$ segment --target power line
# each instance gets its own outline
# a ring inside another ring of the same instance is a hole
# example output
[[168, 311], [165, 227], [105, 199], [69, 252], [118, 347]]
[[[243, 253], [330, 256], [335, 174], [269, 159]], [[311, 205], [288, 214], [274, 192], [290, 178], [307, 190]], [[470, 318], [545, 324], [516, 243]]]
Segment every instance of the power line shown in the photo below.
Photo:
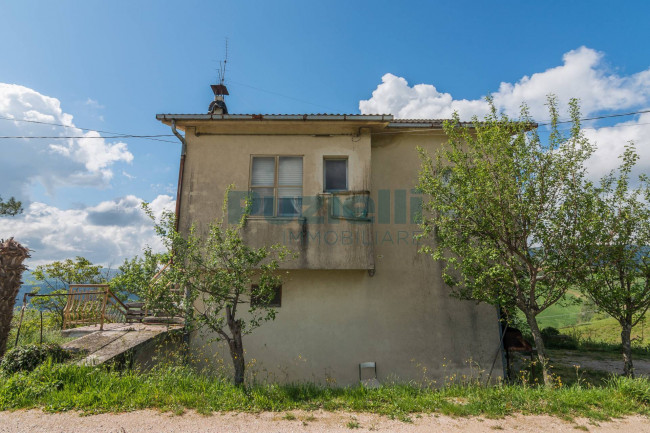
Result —
[[[138, 135], [122, 134], [124, 135], [108, 136], [89, 137], [85, 136], [0, 136], [0, 139], [108, 139], [131, 138], [148, 138], [163, 137], [167, 137], [170, 135]], [[176, 143], [171, 141], [167, 141], [171, 143]]]
[[127, 134], [110, 131], [106, 131], [90, 128], [85, 128], [72, 125], [68, 125], [57, 123], [23, 119], [12, 118], [3, 116], [0, 116], [0, 120], [14, 121], [55, 126], [58, 126], [68, 128], [73, 128], [84, 131], [92, 131], [105, 134], [112, 134], [119, 137], [107, 137], [109, 136], [101, 137], [29, 137], [25, 136], [7, 137], [0, 137], [3, 138], [121, 138], [141, 138], [170, 143], [177, 143], [174, 141], [166, 140], [162, 140], [154, 137], [174, 137], [170, 134], [151, 135], [151, 136]]
[[229, 79], [229, 83], [231, 83], [242, 86], [274, 95], [282, 97], [293, 100], [299, 102], [327, 109], [327, 110], [331, 110], [334, 112], [339, 112], [341, 111], [330, 107], [314, 103], [304, 100], [300, 99], [280, 93], [252, 86], [235, 81]]
[[[641, 110], [633, 112], [623, 113], [604, 115], [586, 118], [578, 119], [581, 121], [599, 120], [602, 119], [628, 116], [638, 114], [650, 113], [650, 109], [645, 110]], [[538, 123], [538, 126], [543, 126], [550, 125], [552, 121], [546, 120], [545, 123]], [[572, 123], [574, 120], [565, 120], [563, 121], [557, 121], [556, 123], [560, 124], [567, 123]]]

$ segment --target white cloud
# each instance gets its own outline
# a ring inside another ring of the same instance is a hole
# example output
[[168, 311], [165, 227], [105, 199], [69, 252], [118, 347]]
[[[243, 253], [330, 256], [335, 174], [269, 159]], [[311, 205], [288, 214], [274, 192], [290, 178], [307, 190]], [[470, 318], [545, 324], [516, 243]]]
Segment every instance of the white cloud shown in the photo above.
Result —
[[[511, 116], [518, 116], [522, 102], [526, 102], [529, 106], [533, 117], [540, 120], [549, 117], [545, 106], [547, 94], [554, 93], [564, 105], [571, 98], [579, 98], [583, 115], [605, 110], [622, 110], [650, 103], [650, 69], [627, 76], [620, 76], [611, 72], [603, 60], [604, 54], [586, 47], [581, 47], [564, 54], [562, 65], [523, 77], [516, 83], [501, 82], [498, 91], [492, 93], [496, 107]], [[469, 120], [473, 115], [483, 116], [487, 111], [487, 104], [482, 97], [472, 100], [454, 100], [451, 94], [438, 91], [435, 86], [428, 84], [418, 84], [411, 87], [405, 79], [389, 73], [382, 76], [382, 82], [373, 93], [371, 99], [359, 101], [360, 112], [365, 114], [378, 113], [392, 114], [397, 118], [449, 118], [454, 111], [458, 112], [461, 118]]]
[[0, 135], [11, 136], [65, 136], [84, 137], [77, 139], [4, 139], [0, 141], [0, 154], [5, 163], [0, 173], [1, 196], [14, 196], [28, 202], [30, 195], [30, 187], [35, 183], [40, 183], [51, 193], [56, 187], [66, 185], [87, 186], [100, 188], [107, 187], [113, 175], [112, 166], [116, 163], [131, 163], [134, 157], [129, 151], [126, 143], [120, 142], [109, 143], [94, 131], [85, 132], [73, 126], [73, 115], [63, 112], [59, 99], [43, 95], [32, 89], [20, 85], [0, 83], [0, 117], [68, 125], [72, 127], [64, 128], [44, 124], [5, 120], [0, 120]]
[[[622, 76], [613, 72], [604, 61], [604, 53], [585, 47], [581, 47], [563, 54], [563, 63], [559, 66], [523, 77], [515, 83], [502, 82], [497, 91], [492, 93], [496, 108], [513, 117], [518, 117], [523, 102], [528, 105], [533, 118], [541, 122], [549, 118], [546, 105], [547, 95], [553, 93], [559, 98], [561, 116], [567, 117], [567, 104], [570, 98], [579, 98], [582, 116], [587, 117], [596, 113], [608, 113], [623, 110], [636, 111], [646, 109], [650, 104], [650, 68], [634, 74]], [[434, 85], [428, 84], [409, 85], [406, 79], [387, 73], [382, 78], [382, 83], [378, 85], [371, 98], [358, 102], [362, 114], [378, 113], [392, 114], [397, 118], [418, 118], [439, 119], [450, 118], [453, 112], [458, 112], [462, 120], [469, 120], [475, 115], [480, 118], [488, 112], [488, 105], [483, 98], [455, 100], [450, 93], [440, 92]], [[620, 162], [618, 158], [627, 142], [633, 140], [641, 157], [635, 172], [650, 172], [650, 115], [646, 114], [636, 119], [606, 127], [592, 126], [584, 130], [586, 136], [598, 145], [597, 150], [589, 162], [590, 176], [595, 179], [617, 167]]]
[[[32, 202], [21, 216], [1, 218], [0, 239], [13, 236], [32, 250], [32, 257], [29, 261], [30, 267], [56, 260], [61, 260], [79, 255], [87, 258], [94, 263], [116, 267], [126, 258], [141, 254], [143, 246], [148, 245], [158, 252], [162, 250], [160, 239], [154, 234], [152, 222], [141, 209], [142, 200], [134, 196], [130, 195], [115, 200], [102, 202], [95, 206], [78, 209], [61, 209], [39, 202]], [[159, 195], [150, 204], [151, 209], [158, 218], [164, 210], [174, 211], [175, 202], [171, 196]]]
[[104, 109], [105, 107], [103, 105], [99, 104], [99, 102], [88, 97], [84, 104], [92, 108], [97, 109]]
[[641, 173], [650, 174], [650, 113], [643, 113], [638, 119], [624, 122], [609, 127], [593, 128], [585, 128], [583, 132], [586, 138], [598, 147], [589, 162], [589, 172], [592, 178], [599, 179], [613, 169], [617, 168], [622, 162], [619, 158], [623, 151], [626, 144], [631, 141], [635, 143], [636, 150], [640, 157], [632, 173], [633, 183]]

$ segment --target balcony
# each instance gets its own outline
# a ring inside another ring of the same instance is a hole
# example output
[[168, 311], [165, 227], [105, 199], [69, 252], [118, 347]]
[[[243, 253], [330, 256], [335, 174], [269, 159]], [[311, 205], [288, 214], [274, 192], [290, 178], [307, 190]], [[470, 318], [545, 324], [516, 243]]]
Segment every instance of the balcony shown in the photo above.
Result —
[[374, 270], [373, 237], [373, 224], [368, 216], [371, 211], [368, 191], [360, 191], [354, 192], [345, 191], [333, 193], [325, 193], [310, 197], [303, 197], [302, 216], [290, 218], [284, 217], [251, 217], [247, 219], [244, 235], [244, 239], [249, 245], [258, 247], [263, 245], [282, 244], [299, 254], [298, 258], [283, 265], [284, 269], [309, 269]]

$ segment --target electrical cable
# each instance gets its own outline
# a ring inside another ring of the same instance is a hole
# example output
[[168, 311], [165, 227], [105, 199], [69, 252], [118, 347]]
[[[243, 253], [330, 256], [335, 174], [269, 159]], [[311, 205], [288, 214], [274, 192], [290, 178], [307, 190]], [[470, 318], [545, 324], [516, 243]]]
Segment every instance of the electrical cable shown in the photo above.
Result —
[[[0, 120], [14, 121], [55, 126], [58, 126], [68, 128], [73, 128], [84, 131], [94, 131], [99, 133], [115, 135], [119, 137], [60, 137], [61, 138], [117, 138], [121, 137], [128, 138], [141, 138], [170, 143], [176, 143], [175, 141], [167, 140], [162, 140], [154, 137], [173, 137], [173, 135], [169, 134], [152, 135], [152, 136], [128, 134], [110, 131], [106, 131], [90, 128], [85, 128], [72, 125], [68, 125], [57, 123], [23, 119], [12, 118], [3, 116], [0, 116]], [[60, 138], [58, 137], [42, 137], [20, 136], [7, 136], [1, 138]]]

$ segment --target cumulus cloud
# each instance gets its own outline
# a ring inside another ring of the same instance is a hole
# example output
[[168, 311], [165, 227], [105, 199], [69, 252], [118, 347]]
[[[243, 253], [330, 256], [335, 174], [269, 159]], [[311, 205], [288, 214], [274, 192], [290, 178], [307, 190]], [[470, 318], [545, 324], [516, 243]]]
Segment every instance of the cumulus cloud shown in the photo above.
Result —
[[[627, 110], [634, 111], [647, 109], [650, 105], [650, 68], [634, 74], [623, 76], [616, 74], [604, 61], [604, 53], [585, 47], [581, 47], [564, 54], [561, 65], [522, 78], [515, 83], [502, 82], [497, 91], [491, 93], [497, 109], [513, 117], [518, 117], [523, 102], [528, 105], [533, 118], [539, 121], [549, 119], [546, 104], [548, 94], [556, 94], [560, 103], [560, 113], [566, 115], [567, 104], [570, 98], [579, 98], [583, 116]], [[397, 118], [413, 118], [440, 119], [449, 118], [456, 111], [463, 120], [469, 120], [474, 116], [483, 117], [488, 111], [488, 106], [483, 96], [476, 99], [454, 99], [451, 94], [439, 91], [433, 84], [418, 84], [410, 86], [406, 79], [387, 73], [382, 78], [382, 83], [378, 85], [371, 98], [359, 102], [359, 108], [362, 114], [382, 113], [392, 114]], [[599, 147], [589, 163], [591, 177], [596, 179], [618, 166], [618, 157], [628, 141], [633, 140], [641, 157], [636, 172], [650, 172], [650, 114], [644, 114], [638, 118], [611, 126], [599, 127], [594, 124], [584, 130], [586, 136]]]
[[[39, 202], [32, 202], [22, 215], [10, 218], [6, 217], [0, 218], [0, 238], [15, 237], [32, 250], [32, 257], [29, 262], [30, 267], [79, 255], [87, 258], [94, 263], [116, 267], [126, 258], [141, 254], [143, 246], [149, 245], [156, 251], [162, 251], [162, 244], [154, 232], [152, 222], [141, 209], [142, 200], [134, 196], [130, 195], [118, 199], [102, 202], [95, 206], [78, 209], [61, 209]], [[149, 205], [157, 218], [166, 210], [173, 211], [176, 202], [170, 195], [159, 195]]]
[[[4, 139], [0, 141], [0, 154], [6, 162], [0, 172], [0, 181], [3, 196], [16, 196], [29, 201], [31, 186], [39, 182], [51, 193], [57, 186], [87, 186], [99, 188], [107, 187], [113, 176], [112, 166], [117, 163], [131, 163], [134, 157], [129, 151], [126, 143], [120, 142], [109, 143], [93, 130], [85, 132], [73, 126], [73, 115], [64, 112], [58, 99], [44, 95], [32, 89], [14, 84], [0, 83], [0, 118], [0, 135], [9, 136], [67, 136], [82, 137], [77, 139]], [[24, 122], [20, 120], [71, 125], [67, 129], [46, 124]]]
[[635, 120], [626, 121], [612, 126], [596, 128], [587, 128], [583, 130], [585, 137], [598, 147], [589, 162], [589, 172], [592, 178], [599, 179], [620, 165], [622, 161], [619, 158], [628, 142], [634, 142], [636, 150], [640, 157], [632, 173], [632, 178], [634, 182], [640, 173], [650, 174], [650, 113], [643, 113]]
[[[585, 47], [564, 53], [562, 65], [529, 76], [525, 76], [515, 83], [502, 82], [497, 91], [492, 93], [496, 107], [511, 116], [518, 116], [522, 102], [528, 103], [534, 119], [546, 119], [548, 115], [545, 105], [547, 94], [554, 93], [565, 105], [569, 98], [580, 98], [582, 113], [588, 114], [604, 110], [622, 110], [647, 104], [650, 100], [650, 69], [627, 76], [620, 76], [611, 72], [603, 60], [604, 53]], [[434, 85], [426, 84], [409, 85], [405, 79], [389, 73], [382, 76], [382, 82], [372, 94], [370, 99], [360, 101], [359, 108], [362, 114], [381, 113], [391, 113], [397, 118], [449, 118], [454, 111], [458, 112], [461, 118], [469, 120], [473, 115], [483, 116], [487, 111], [487, 104], [482, 97], [474, 100], [455, 100], [451, 94], [438, 91]]]

